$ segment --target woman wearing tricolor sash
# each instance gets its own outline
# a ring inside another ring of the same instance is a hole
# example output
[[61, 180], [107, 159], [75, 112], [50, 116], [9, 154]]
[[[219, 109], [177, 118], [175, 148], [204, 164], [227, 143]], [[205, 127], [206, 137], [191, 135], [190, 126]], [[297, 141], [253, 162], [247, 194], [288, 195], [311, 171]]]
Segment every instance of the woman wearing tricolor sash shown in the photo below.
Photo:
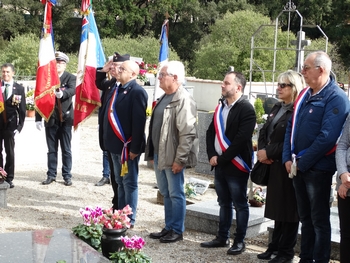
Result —
[[[259, 132], [258, 147], [257, 157], [258, 161], [270, 165], [265, 210], [265, 217], [274, 220], [274, 229], [271, 241], [268, 246], [268, 249], [263, 253], [256, 255], [260, 259], [269, 260], [269, 263], [283, 263], [292, 262], [294, 255], [294, 246], [296, 245], [299, 222], [295, 193], [292, 181], [282, 161], [283, 144], [287, 125], [290, 118], [293, 112], [294, 103], [299, 93], [305, 85], [303, 75], [291, 70], [279, 74], [277, 89], [279, 102], [274, 105], [269, 114], [266, 122]], [[270, 261], [272, 254], [277, 255]]]

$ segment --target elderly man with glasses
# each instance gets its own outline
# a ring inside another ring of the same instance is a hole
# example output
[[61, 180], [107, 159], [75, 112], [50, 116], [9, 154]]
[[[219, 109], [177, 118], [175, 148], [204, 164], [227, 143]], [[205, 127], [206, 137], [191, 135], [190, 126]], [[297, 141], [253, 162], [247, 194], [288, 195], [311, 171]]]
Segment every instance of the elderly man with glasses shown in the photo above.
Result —
[[106, 106], [102, 118], [102, 139], [103, 149], [109, 152], [112, 173], [111, 180], [114, 180], [119, 187], [113, 188], [114, 192], [113, 205], [113, 209], [122, 209], [127, 205], [131, 206], [133, 213], [131, 216], [131, 228], [135, 224], [138, 196], [138, 179], [139, 167], [138, 167], [140, 156], [144, 151], [145, 147], [145, 136], [144, 132], [146, 120], [146, 112], [148, 97], [146, 92], [136, 81], [139, 71], [139, 67], [136, 62], [128, 60], [121, 64], [117, 69], [116, 79], [120, 82], [120, 86], [113, 85], [108, 93], [104, 102]]
[[294, 113], [288, 124], [284, 142], [282, 160], [288, 172], [292, 174], [300, 220], [302, 225], [301, 230], [301, 244], [300, 263], [312, 262], [323, 263], [329, 262], [331, 246], [331, 233], [329, 200], [333, 176], [336, 170], [335, 151], [337, 140], [341, 133], [344, 123], [349, 112], [349, 100], [344, 92], [339, 88], [330, 72], [332, 64], [331, 60], [325, 52], [317, 51], [310, 54], [306, 57], [302, 71], [305, 81], [309, 86], [300, 92], [294, 106]]
[[145, 160], [154, 160], [154, 167], [159, 190], [164, 199], [165, 227], [159, 232], [150, 233], [150, 238], [159, 239], [161, 243], [171, 243], [179, 241], [183, 239], [184, 226], [186, 209], [186, 200], [184, 190], [184, 172], [186, 167], [193, 166], [197, 164], [198, 145], [198, 141], [196, 120], [197, 114], [196, 103], [190, 94], [182, 85], [185, 79], [185, 71], [183, 63], [179, 61], [171, 61], [162, 66], [158, 76], [160, 88], [164, 90], [165, 94], [161, 96], [154, 109], [152, 115], [149, 128], [149, 132], [145, 154]]

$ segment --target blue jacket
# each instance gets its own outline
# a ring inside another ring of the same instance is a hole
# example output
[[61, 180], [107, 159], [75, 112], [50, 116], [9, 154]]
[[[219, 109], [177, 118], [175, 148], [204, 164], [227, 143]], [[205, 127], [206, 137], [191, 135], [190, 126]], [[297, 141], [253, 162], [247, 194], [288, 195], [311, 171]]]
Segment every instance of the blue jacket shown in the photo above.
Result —
[[[328, 152], [334, 147], [341, 132], [345, 121], [350, 109], [349, 100], [344, 91], [337, 86], [332, 76], [330, 76], [330, 81], [325, 88], [315, 95], [311, 97], [311, 91], [309, 93], [301, 106], [295, 128], [294, 145], [295, 149], [293, 153], [297, 154], [306, 149], [305, 153], [298, 160], [297, 166], [300, 171], [305, 172], [311, 168], [326, 171], [336, 172], [335, 157], [335, 152], [329, 154]], [[286, 132], [283, 149], [283, 163], [292, 160], [291, 144], [290, 140], [291, 134], [291, 120], [290, 118]]]
[[[129, 151], [136, 154], [140, 154], [144, 152], [145, 146], [145, 134], [146, 112], [148, 96], [144, 88], [137, 84], [135, 80], [131, 80], [123, 86], [118, 88], [118, 94], [115, 106], [113, 109], [117, 114], [126, 139], [132, 138], [132, 139], [128, 146]], [[103, 116], [103, 149], [115, 154], [121, 154], [124, 145], [114, 132], [108, 118], [108, 107]], [[105, 102], [107, 108], [110, 104], [113, 92], [109, 92]]]

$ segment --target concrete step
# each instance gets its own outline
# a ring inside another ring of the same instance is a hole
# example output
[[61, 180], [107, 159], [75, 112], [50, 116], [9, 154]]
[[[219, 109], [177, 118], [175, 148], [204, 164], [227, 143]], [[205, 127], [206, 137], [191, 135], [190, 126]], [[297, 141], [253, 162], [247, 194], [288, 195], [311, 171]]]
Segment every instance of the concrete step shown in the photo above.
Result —
[[[186, 206], [186, 216], [185, 225], [186, 229], [191, 229], [215, 235], [217, 234], [219, 222], [219, 206], [216, 200], [212, 200], [208, 201], [202, 202]], [[250, 207], [250, 214], [248, 224], [247, 234], [246, 237], [250, 238], [258, 235], [267, 231], [268, 226], [272, 225], [273, 221], [264, 217], [264, 206], [260, 207]], [[230, 231], [231, 236], [232, 238], [236, 226], [235, 213], [234, 213], [232, 225]]]

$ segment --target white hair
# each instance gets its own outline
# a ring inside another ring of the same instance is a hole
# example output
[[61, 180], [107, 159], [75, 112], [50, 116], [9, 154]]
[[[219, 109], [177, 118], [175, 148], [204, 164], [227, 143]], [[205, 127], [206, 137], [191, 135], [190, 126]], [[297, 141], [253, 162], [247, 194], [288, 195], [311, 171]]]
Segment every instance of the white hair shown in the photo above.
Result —
[[179, 61], [169, 61], [162, 66], [167, 68], [166, 69], [166, 70], [169, 75], [176, 75], [177, 77], [177, 82], [180, 84], [184, 84], [185, 80], [185, 68], [183, 63]]

